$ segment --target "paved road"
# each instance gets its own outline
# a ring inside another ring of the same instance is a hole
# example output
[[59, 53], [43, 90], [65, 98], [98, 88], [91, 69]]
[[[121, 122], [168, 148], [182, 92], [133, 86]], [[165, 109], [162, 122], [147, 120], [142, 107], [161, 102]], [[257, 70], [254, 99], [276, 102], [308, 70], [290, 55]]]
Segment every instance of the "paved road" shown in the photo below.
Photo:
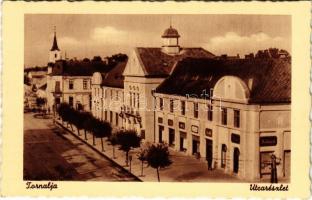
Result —
[[33, 113], [24, 114], [24, 180], [83, 180], [106, 181], [136, 181], [136, 179], [121, 168], [117, 166], [94, 151], [70, 134], [69, 134], [53, 125], [52, 119], [45, 119], [35, 118]]

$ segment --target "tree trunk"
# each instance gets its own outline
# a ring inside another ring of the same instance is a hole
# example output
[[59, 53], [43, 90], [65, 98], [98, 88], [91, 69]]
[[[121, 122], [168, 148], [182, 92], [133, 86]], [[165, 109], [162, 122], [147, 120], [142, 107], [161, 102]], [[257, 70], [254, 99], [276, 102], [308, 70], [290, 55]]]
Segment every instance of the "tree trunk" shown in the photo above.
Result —
[[157, 172], [158, 182], [160, 182], [159, 169], [160, 168], [156, 168]]
[[93, 138], [93, 146], [95, 146], [95, 136], [96, 135], [92, 134]]
[[80, 136], [80, 133], [78, 128], [77, 127], [78, 136]]
[[143, 163], [144, 161], [142, 159], [141, 164], [141, 176], [143, 176]]
[[87, 140], [87, 132], [88, 131], [84, 130], [85, 136], [85, 140]]
[[128, 152], [130, 151], [126, 151], [126, 166], [128, 166]]
[[105, 151], [104, 148], [103, 138], [101, 136], [101, 141], [102, 151], [104, 152]]
[[113, 159], [115, 159], [115, 145], [113, 145]]

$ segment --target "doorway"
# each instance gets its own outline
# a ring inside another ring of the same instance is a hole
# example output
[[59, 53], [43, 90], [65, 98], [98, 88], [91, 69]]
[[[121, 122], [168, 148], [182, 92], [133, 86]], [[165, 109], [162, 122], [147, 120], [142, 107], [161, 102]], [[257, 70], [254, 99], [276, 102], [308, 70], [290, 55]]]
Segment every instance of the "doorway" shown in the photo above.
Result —
[[164, 127], [163, 126], [159, 126], [159, 135], [158, 133], [159, 139], [159, 143], [163, 143], [163, 139], [162, 138], [164, 137], [162, 137], [164, 129]]
[[180, 151], [181, 151], [185, 152], [186, 150], [186, 132], [184, 132], [180, 131]]
[[196, 154], [199, 153], [199, 144], [200, 146], [199, 137], [197, 136], [193, 136], [192, 145], [192, 154]]
[[213, 144], [211, 139], [206, 139], [206, 161], [207, 159], [209, 169], [213, 168], [212, 167], [213, 153], [213, 147], [212, 149], [213, 145], [211, 144]]
[[169, 146], [174, 146], [175, 144], [175, 130], [171, 128], [169, 128]]
[[238, 148], [236, 147], [234, 148], [233, 157], [233, 171], [234, 173], [238, 173], [239, 169], [239, 158], [240, 152]]

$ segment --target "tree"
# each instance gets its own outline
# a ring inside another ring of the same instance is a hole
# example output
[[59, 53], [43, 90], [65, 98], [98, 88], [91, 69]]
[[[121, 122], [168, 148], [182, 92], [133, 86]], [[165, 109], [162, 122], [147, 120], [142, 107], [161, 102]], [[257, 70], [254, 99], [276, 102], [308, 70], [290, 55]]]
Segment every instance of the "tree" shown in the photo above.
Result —
[[60, 104], [57, 111], [61, 118], [63, 122], [68, 122], [69, 120], [70, 115], [69, 112], [71, 112], [71, 108], [69, 104], [64, 102]]
[[42, 105], [43, 107], [46, 103], [46, 99], [41, 97], [37, 97], [36, 100], [36, 104], [41, 111], [42, 109]]
[[104, 147], [103, 138], [106, 137], [107, 137], [107, 138], [111, 136], [112, 131], [112, 127], [111, 126], [108, 122], [104, 121], [96, 120], [96, 121], [93, 128], [93, 133], [95, 136], [96, 137], [100, 138], [101, 140], [102, 151], [104, 151]]
[[115, 145], [119, 144], [118, 143], [117, 139], [117, 135], [116, 134], [112, 134], [109, 138], [109, 140], [111, 144], [113, 147], [113, 159], [117, 158], [115, 156]]
[[84, 128], [84, 126], [83, 122], [85, 121], [86, 117], [87, 116], [85, 112], [83, 112], [75, 111], [75, 113], [73, 119], [73, 123], [76, 127], [78, 132], [78, 136], [80, 136], [80, 130]]
[[169, 151], [168, 146], [167, 146], [163, 144], [159, 144], [155, 145], [154, 144], [149, 147], [146, 157], [146, 160], [151, 167], [156, 169], [157, 174], [158, 182], [160, 182], [159, 169], [162, 168], [166, 167], [172, 164], [172, 162], [170, 159]]
[[70, 106], [69, 107], [67, 110], [67, 114], [66, 112], [68, 123], [69, 123], [72, 130], [73, 132], [74, 130], [72, 125], [74, 125], [78, 123], [77, 120], [77, 115], [78, 117], [80, 113], [74, 109]]
[[147, 152], [148, 152], [147, 149], [143, 148], [140, 148], [140, 150], [137, 155], [137, 157], [141, 162], [141, 176], [143, 176], [143, 169], [144, 161], [146, 160]]
[[120, 149], [126, 153], [126, 166], [128, 166], [128, 160], [129, 151], [133, 148], [139, 147], [140, 145], [141, 138], [138, 136], [136, 131], [134, 130], [121, 130], [117, 132], [117, 142], [120, 146]]
[[275, 48], [269, 48], [269, 52], [272, 58], [279, 58], [279, 49]]
[[85, 117], [84, 115], [85, 118], [83, 122], [81, 123], [83, 123], [83, 127], [85, 134], [85, 140], [87, 140], [87, 131], [88, 131], [92, 132], [93, 126], [92, 128], [93, 124], [93, 123], [92, 119], [93, 121], [93, 116], [89, 113], [85, 113]]

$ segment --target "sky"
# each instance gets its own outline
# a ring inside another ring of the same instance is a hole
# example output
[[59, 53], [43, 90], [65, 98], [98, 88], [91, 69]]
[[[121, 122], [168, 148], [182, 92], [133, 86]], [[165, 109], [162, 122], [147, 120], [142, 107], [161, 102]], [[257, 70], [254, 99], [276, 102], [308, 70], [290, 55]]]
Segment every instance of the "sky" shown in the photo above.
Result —
[[134, 47], [161, 47], [161, 36], [165, 29], [171, 25], [176, 28], [181, 36], [179, 42], [182, 47], [202, 47], [216, 55], [226, 54], [231, 55], [235, 55], [240, 54], [241, 57], [248, 53], [255, 52], [258, 50], [273, 47], [284, 49], [291, 52], [291, 17], [286, 15], [173, 15], [123, 15], [115, 14], [111, 15], [69, 14], [26, 14], [24, 20], [24, 64], [26, 67], [37, 66], [46, 66], [48, 62], [49, 52], [52, 45], [55, 26], [59, 49], [60, 48], [62, 52], [63, 59], [66, 51], [67, 57], [80, 59], [89, 58], [96, 56], [106, 57], [118, 53], [124, 53], [129, 55]]

